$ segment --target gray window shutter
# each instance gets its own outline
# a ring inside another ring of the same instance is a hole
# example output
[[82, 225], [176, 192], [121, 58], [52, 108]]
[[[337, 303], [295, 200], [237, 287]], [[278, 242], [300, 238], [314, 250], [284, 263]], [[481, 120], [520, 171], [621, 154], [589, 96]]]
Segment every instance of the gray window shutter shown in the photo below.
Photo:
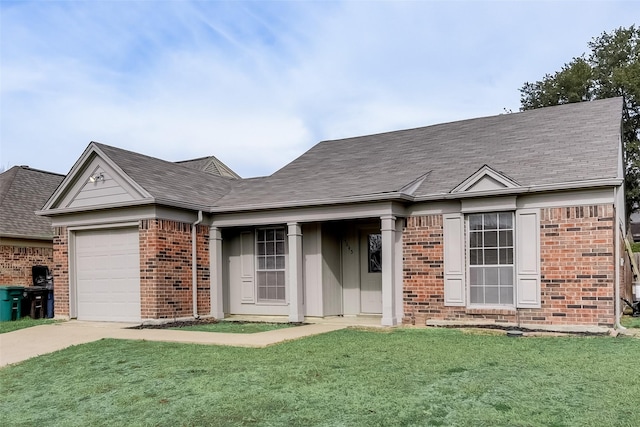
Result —
[[518, 308], [541, 308], [540, 276], [540, 230], [539, 209], [522, 209], [516, 211], [516, 277], [516, 299]]
[[254, 261], [254, 246], [255, 248], [254, 232], [242, 232], [240, 235], [240, 246], [241, 286], [241, 303], [255, 303], [255, 287], [254, 276], [255, 272]]
[[443, 241], [444, 263], [444, 302], [445, 306], [464, 306], [466, 298], [465, 277], [466, 268], [465, 263], [464, 218], [463, 214], [443, 214]]

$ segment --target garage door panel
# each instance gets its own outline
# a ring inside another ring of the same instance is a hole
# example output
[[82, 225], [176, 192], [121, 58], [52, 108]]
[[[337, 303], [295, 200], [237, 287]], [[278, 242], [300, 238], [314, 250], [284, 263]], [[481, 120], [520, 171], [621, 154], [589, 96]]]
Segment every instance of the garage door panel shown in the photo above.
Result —
[[112, 321], [140, 321], [139, 251], [137, 227], [123, 229], [106, 229], [76, 232], [76, 277], [77, 311], [78, 319], [85, 320]]

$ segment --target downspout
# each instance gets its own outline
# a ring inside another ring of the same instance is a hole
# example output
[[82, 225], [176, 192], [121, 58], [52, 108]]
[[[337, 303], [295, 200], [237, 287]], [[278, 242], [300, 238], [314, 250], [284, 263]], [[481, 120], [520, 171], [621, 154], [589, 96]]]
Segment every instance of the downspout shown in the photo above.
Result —
[[203, 218], [203, 214], [201, 210], [198, 213], [197, 221], [192, 224], [192, 290], [193, 312], [193, 317], [197, 319], [199, 316], [197, 309], [197, 243], [197, 226], [202, 222]]
[[614, 306], [615, 312], [615, 319], [614, 328], [620, 330], [625, 330], [626, 328], [620, 324], [620, 265], [621, 261], [620, 254], [620, 241], [619, 218], [618, 194], [619, 188], [614, 186], [614, 203], [616, 207], [614, 218], [614, 241], [615, 247], [614, 251], [615, 255], [615, 279], [614, 298], [615, 302]]

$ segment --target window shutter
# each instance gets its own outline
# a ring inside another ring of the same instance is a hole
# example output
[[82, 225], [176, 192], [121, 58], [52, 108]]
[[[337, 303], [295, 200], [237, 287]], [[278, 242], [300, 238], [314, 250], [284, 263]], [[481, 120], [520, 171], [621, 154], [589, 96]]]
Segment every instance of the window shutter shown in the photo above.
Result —
[[253, 232], [242, 232], [240, 235], [240, 245], [241, 289], [241, 303], [255, 303], [255, 289], [254, 274], [255, 270], [254, 263], [254, 247], [255, 245]]
[[517, 273], [516, 282], [516, 299], [518, 308], [541, 308], [540, 275], [540, 234], [539, 213], [539, 209], [523, 209], [516, 211], [516, 269]]
[[466, 269], [465, 264], [464, 250], [465, 246], [464, 237], [464, 218], [463, 214], [443, 214], [443, 240], [444, 262], [444, 302], [445, 306], [464, 306], [466, 293], [465, 286], [465, 273]]

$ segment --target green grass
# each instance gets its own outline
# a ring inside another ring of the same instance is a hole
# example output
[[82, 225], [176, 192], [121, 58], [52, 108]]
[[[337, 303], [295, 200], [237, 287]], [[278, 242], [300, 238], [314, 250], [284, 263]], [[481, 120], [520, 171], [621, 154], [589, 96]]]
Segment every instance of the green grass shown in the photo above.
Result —
[[201, 324], [170, 328], [170, 329], [196, 331], [206, 332], [235, 333], [248, 334], [269, 331], [297, 326], [289, 323], [273, 323], [251, 322], [222, 321], [214, 323], [205, 323]]
[[328, 426], [637, 426], [640, 383], [636, 374], [640, 340], [620, 337], [511, 338], [504, 336], [467, 334], [453, 329], [401, 329], [390, 331], [343, 330], [260, 349], [189, 345], [141, 341], [105, 340], [73, 347], [0, 370], [0, 410], [3, 426]]
[[621, 325], [627, 328], [640, 328], [640, 317], [633, 317], [629, 315], [626, 315], [622, 316], [621, 321], [620, 320]]
[[0, 322], [0, 334], [10, 332], [17, 330], [31, 327], [40, 325], [54, 323], [58, 321], [51, 319], [32, 319], [28, 317], [24, 317], [19, 320], [15, 321]]

